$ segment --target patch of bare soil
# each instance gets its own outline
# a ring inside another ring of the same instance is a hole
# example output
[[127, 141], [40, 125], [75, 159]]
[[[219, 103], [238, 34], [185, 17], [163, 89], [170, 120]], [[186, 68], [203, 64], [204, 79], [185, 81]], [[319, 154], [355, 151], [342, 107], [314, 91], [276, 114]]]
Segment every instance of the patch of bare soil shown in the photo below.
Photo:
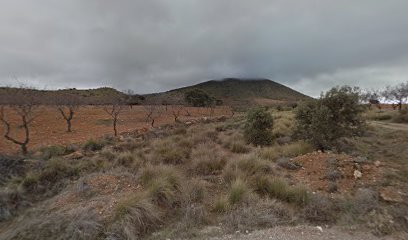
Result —
[[[327, 191], [330, 180], [336, 177], [337, 189], [338, 193], [345, 193], [352, 192], [356, 189], [363, 186], [377, 185], [382, 176], [381, 169], [371, 162], [354, 158], [345, 154], [324, 153], [320, 152], [315, 152], [294, 158], [292, 161], [303, 167], [296, 171], [290, 171], [290, 174], [297, 183], [301, 183], [307, 185], [314, 191]], [[361, 177], [355, 175], [357, 171], [361, 173]]]
[[225, 235], [208, 238], [199, 237], [198, 239], [225, 240], [229, 239], [242, 240], [262, 240], [266, 239], [283, 240], [326, 240], [330, 239], [337, 240], [375, 240], [406, 239], [407, 235], [381, 237], [377, 237], [368, 232], [352, 230], [347, 231], [339, 228], [329, 228], [309, 226], [279, 226], [274, 228], [262, 230], [251, 232], [243, 232], [245, 233], [238, 232], [234, 234]]

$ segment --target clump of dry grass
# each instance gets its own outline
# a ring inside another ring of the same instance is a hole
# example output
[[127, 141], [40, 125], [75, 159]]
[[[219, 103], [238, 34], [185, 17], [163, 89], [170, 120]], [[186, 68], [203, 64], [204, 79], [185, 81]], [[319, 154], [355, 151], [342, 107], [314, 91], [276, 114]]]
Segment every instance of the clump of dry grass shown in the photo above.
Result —
[[184, 179], [181, 173], [176, 169], [172, 167], [168, 166], [148, 166], [141, 170], [140, 180], [143, 185], [147, 191], [149, 195], [155, 203], [161, 206], [168, 207], [172, 207], [175, 205], [180, 203], [182, 195], [182, 188]]
[[202, 203], [205, 199], [207, 196], [207, 191], [204, 182], [198, 179], [191, 179], [188, 184], [183, 185], [183, 189], [182, 191], [184, 195], [184, 200], [187, 204], [194, 203]]
[[306, 205], [309, 201], [310, 196], [308, 192], [307, 188], [301, 185], [295, 186], [289, 186], [286, 181], [280, 178], [267, 176], [256, 176], [253, 180], [254, 191], [261, 195], [265, 196], [269, 196], [270, 198], [274, 198], [293, 204], [297, 206], [302, 206]]
[[105, 147], [101, 150], [100, 155], [101, 156], [105, 158], [110, 161], [114, 160], [116, 157], [118, 153], [113, 150], [113, 149], [109, 147]]
[[213, 205], [212, 210], [213, 212], [218, 213], [223, 213], [227, 212], [230, 207], [229, 202], [227, 197], [224, 196], [217, 198]]
[[179, 136], [174, 136], [168, 138], [156, 140], [153, 144], [153, 157], [156, 161], [161, 162], [167, 164], [182, 164], [186, 163], [189, 159], [190, 154], [191, 150], [191, 143], [183, 141]]
[[162, 215], [158, 208], [153, 205], [146, 196], [142, 193], [134, 193], [134, 194], [120, 201], [116, 207], [115, 212], [115, 217], [114, 234], [111, 235], [121, 236], [119, 237], [126, 239], [137, 239], [152, 230], [157, 228], [160, 223], [162, 223], [161, 217]]
[[230, 160], [226, 168], [223, 173], [224, 180], [227, 182], [231, 182], [238, 178], [242, 178], [247, 179], [259, 174], [271, 174], [273, 171], [271, 165], [266, 161], [261, 159], [255, 155], [251, 154], [252, 155], [243, 155], [238, 159], [234, 160]]
[[197, 174], [202, 175], [206, 175], [217, 174], [221, 172], [224, 167], [226, 163], [226, 159], [216, 148], [214, 144], [210, 143], [204, 143], [199, 145], [194, 149], [193, 149], [191, 157], [192, 161], [192, 165], [193, 171]]
[[307, 143], [302, 141], [292, 143], [283, 145], [275, 145], [270, 147], [266, 147], [259, 150], [258, 154], [261, 158], [266, 159], [273, 161], [275, 161], [280, 158], [285, 157], [294, 157], [302, 155], [313, 151], [314, 150], [312, 146], [311, 145]]
[[234, 182], [233, 181], [229, 190], [228, 196], [228, 200], [230, 205], [234, 205], [243, 202], [246, 197], [248, 197], [249, 192], [250, 193], [249, 189], [247, 185], [244, 181], [240, 179], [236, 179]]
[[288, 136], [292, 135], [294, 126], [294, 116], [293, 112], [289, 111], [284, 111], [286, 112], [276, 112], [273, 114], [274, 120], [274, 127], [272, 132], [273, 132], [274, 137], [279, 137]]
[[227, 136], [221, 139], [221, 140], [223, 147], [229, 150], [234, 153], [246, 153], [250, 152], [251, 149], [247, 143], [246, 143], [244, 138], [242, 134], [240, 133], [234, 133], [230, 135], [232, 136]]
[[228, 230], [234, 231], [245, 231], [258, 230], [262, 228], [272, 228], [279, 225], [284, 225], [288, 224], [293, 223], [294, 219], [294, 212], [289, 208], [283, 204], [274, 200], [265, 199], [257, 201], [251, 204], [240, 206], [239, 208], [233, 209], [223, 215], [222, 219], [222, 223], [226, 226]]
[[118, 155], [117, 156], [115, 161], [115, 165], [119, 166], [130, 167], [136, 161], [136, 157], [135, 156], [132, 152], [126, 151], [127, 152], [123, 152]]

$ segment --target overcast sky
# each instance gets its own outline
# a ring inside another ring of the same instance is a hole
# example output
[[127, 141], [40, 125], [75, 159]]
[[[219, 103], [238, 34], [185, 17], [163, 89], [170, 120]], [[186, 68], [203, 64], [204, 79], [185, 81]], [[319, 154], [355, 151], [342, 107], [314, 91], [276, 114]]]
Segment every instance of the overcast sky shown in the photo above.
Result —
[[157, 92], [224, 77], [268, 78], [315, 97], [332, 86], [345, 84], [358, 85], [364, 88], [378, 87], [408, 81], [408, 0], [63, 0], [0, 0], [0, 85], [10, 85], [25, 84], [31, 86], [50, 89], [71, 87], [86, 88], [109, 86], [123, 90], [132, 89], [139, 93]]

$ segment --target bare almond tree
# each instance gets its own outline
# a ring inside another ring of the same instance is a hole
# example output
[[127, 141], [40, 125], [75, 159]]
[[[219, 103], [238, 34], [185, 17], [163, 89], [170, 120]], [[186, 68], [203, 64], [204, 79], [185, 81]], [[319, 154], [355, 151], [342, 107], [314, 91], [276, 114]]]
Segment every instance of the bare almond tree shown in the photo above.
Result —
[[151, 127], [154, 127], [155, 122], [158, 117], [160, 117], [163, 112], [163, 109], [161, 105], [144, 105], [144, 108], [146, 112], [146, 116], [145, 120], [146, 122], [150, 122]]
[[72, 124], [71, 122], [80, 106], [80, 101], [78, 97], [73, 95], [63, 94], [65, 95], [60, 95], [56, 97], [55, 103], [57, 106], [57, 108], [63, 118], [66, 122], [67, 126], [67, 132], [72, 132]]
[[398, 110], [400, 111], [402, 110], [402, 106], [408, 99], [408, 80], [407, 82], [399, 84], [395, 86], [387, 86], [386, 90], [382, 92], [384, 93], [383, 94], [384, 98], [390, 101], [395, 101], [398, 106]]
[[104, 111], [110, 115], [112, 119], [113, 126], [114, 136], [117, 136], [118, 133], [117, 128], [117, 123], [119, 115], [123, 109], [123, 105], [114, 103], [114, 104], [106, 106], [103, 107]]
[[[15, 144], [19, 145], [23, 154], [26, 155], [28, 152], [27, 146], [30, 141], [30, 126], [34, 118], [34, 111], [37, 106], [35, 93], [32, 89], [22, 88], [10, 88], [1, 100], [0, 115], [0, 120], [4, 126], [4, 130], [3, 135], [5, 139]], [[7, 116], [6, 110], [6, 106], [17, 115], [20, 120], [20, 122], [18, 127], [24, 129], [24, 136], [21, 140], [12, 135], [12, 122]]]
[[176, 123], [180, 122], [179, 118], [182, 114], [184, 106], [180, 105], [175, 105], [171, 107], [172, 115], [173, 113], [174, 120]]

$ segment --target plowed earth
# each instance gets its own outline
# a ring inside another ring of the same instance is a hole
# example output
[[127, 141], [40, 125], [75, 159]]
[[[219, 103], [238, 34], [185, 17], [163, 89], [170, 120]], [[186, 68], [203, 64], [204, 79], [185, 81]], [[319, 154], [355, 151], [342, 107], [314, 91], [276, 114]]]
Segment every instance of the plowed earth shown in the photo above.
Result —
[[[101, 106], [88, 106], [79, 108], [72, 121], [72, 132], [66, 132], [66, 122], [58, 111], [56, 107], [48, 106], [42, 106], [35, 109], [34, 113], [35, 117], [30, 126], [30, 141], [28, 145], [29, 150], [34, 150], [51, 145], [65, 145], [84, 142], [92, 138], [96, 139], [105, 135], [113, 133], [112, 122], [110, 117]], [[184, 121], [206, 117], [227, 115], [231, 114], [229, 108], [225, 107], [217, 107], [211, 114], [211, 109], [205, 108], [197, 108], [187, 107], [176, 109], [176, 107], [168, 106], [167, 109], [163, 106], [158, 112], [154, 113], [156, 119], [155, 126], [174, 123], [173, 109], [180, 112], [179, 120]], [[150, 129], [150, 123], [145, 121], [149, 110], [142, 106], [131, 107], [125, 107], [119, 115], [118, 130], [120, 133], [131, 132], [141, 129]], [[11, 136], [20, 141], [23, 140], [24, 134], [19, 116], [11, 108], [5, 108], [5, 114], [6, 118], [11, 124]], [[0, 153], [7, 154], [15, 153], [19, 150], [19, 146], [3, 138], [4, 130], [3, 126], [0, 126]]]

